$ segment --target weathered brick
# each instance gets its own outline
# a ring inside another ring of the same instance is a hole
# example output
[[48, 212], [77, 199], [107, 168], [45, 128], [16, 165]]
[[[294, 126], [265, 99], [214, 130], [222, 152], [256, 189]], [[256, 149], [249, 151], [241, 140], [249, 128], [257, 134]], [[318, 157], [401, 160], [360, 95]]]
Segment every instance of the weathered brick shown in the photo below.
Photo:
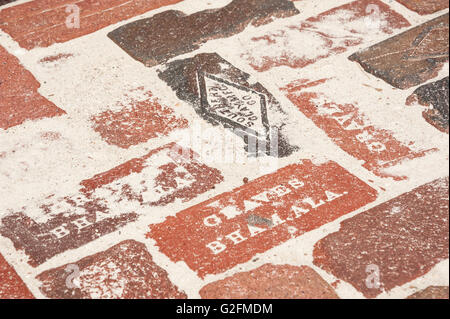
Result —
[[0, 6], [3, 5], [16, 1], [17, 0], [0, 0]]
[[[298, 24], [291, 25], [268, 32], [256, 32], [248, 42], [241, 42], [244, 52], [241, 56], [247, 60], [254, 69], [261, 72], [280, 66], [288, 66], [292, 68], [301, 68], [333, 55], [345, 52], [350, 48], [364, 43], [374, 36], [387, 35], [398, 29], [410, 26], [409, 22], [399, 14], [394, 11], [386, 4], [378, 0], [359, 0], [348, 4], [338, 7], [306, 20]], [[374, 10], [379, 13], [376, 16]]]
[[449, 287], [447, 286], [430, 286], [430, 287], [415, 293], [407, 298], [408, 299], [449, 299]]
[[422, 15], [431, 14], [449, 7], [449, 1], [447, 0], [395, 0], [405, 6], [409, 9], [414, 11]]
[[65, 112], [39, 94], [38, 91], [40, 84], [29, 71], [24, 68], [16, 57], [8, 53], [4, 48], [0, 46], [0, 110], [0, 129], [6, 129], [21, 124], [27, 120], [33, 120], [65, 114]]
[[350, 60], [358, 62], [366, 71], [382, 79], [397, 88], [406, 89], [423, 83], [430, 79], [436, 77], [449, 57], [449, 15], [446, 14], [423, 24], [350, 56]]
[[125, 105], [122, 104], [123, 109], [119, 111], [113, 111], [109, 110], [96, 115], [92, 119], [94, 126], [94, 130], [99, 133], [104, 140], [109, 144], [115, 145], [124, 148], [139, 144], [160, 136], [165, 136], [175, 129], [180, 128], [187, 128], [188, 122], [184, 119], [176, 117], [172, 110], [168, 107], [163, 107], [151, 92], [145, 92], [145, 100], [132, 100]]
[[178, 213], [175, 217], [169, 217], [161, 224], [151, 225], [148, 237], [155, 240], [161, 251], [175, 262], [183, 261], [202, 277], [208, 274], [217, 274], [229, 269], [238, 264], [247, 262], [257, 254], [262, 253], [292, 238], [298, 237], [336, 219], [373, 201], [377, 195], [376, 191], [335, 163], [331, 162], [317, 165], [307, 161], [285, 167], [272, 174], [266, 175], [244, 185], [228, 193], [223, 194]]
[[383, 291], [389, 291], [395, 287], [403, 285], [427, 273], [433, 266], [449, 257], [449, 202], [448, 197], [449, 181], [448, 176], [424, 185], [369, 210], [343, 222], [339, 231], [328, 236], [316, 244], [314, 251], [314, 263], [337, 277], [350, 283], [367, 297], [375, 297]]
[[136, 221], [140, 215], [145, 214], [145, 208], [151, 206], [164, 206], [177, 200], [185, 202], [211, 189], [223, 179], [219, 171], [208, 167], [195, 160], [193, 153], [172, 143], [152, 151], [145, 156], [131, 160], [107, 172], [97, 175], [90, 179], [81, 182], [82, 188], [80, 193], [62, 198], [49, 197], [41, 202], [37, 207], [27, 206], [21, 211], [5, 216], [0, 222], [0, 234], [13, 242], [16, 249], [23, 250], [29, 257], [29, 264], [36, 266], [63, 252], [80, 247], [94, 240], [119, 229], [129, 223]]
[[[351, 101], [347, 104], [340, 104], [333, 102], [334, 98], [331, 93], [340, 88], [332, 86], [331, 90], [326, 86], [337, 82], [333, 79], [324, 79], [313, 81], [302, 79], [290, 84], [281, 90], [287, 92], [287, 97], [309, 118], [320, 128], [340, 147], [349, 154], [364, 162], [363, 166], [378, 176], [383, 177], [391, 177], [397, 180], [403, 179], [405, 177], [389, 175], [385, 170], [407, 159], [424, 156], [427, 151], [414, 151], [406, 144], [395, 139], [392, 133], [387, 130], [372, 125], [369, 119], [360, 111], [356, 102]], [[409, 145], [414, 144], [410, 141]]]
[[34, 297], [25, 284], [16, 272], [7, 262], [0, 253], [0, 299], [33, 299]]
[[407, 99], [407, 104], [411, 104], [417, 102], [422, 105], [432, 107], [422, 113], [426, 121], [441, 131], [448, 133], [449, 131], [449, 77], [444, 78], [444, 79], [422, 86], [415, 90], [413, 94]]
[[40, 289], [48, 298], [63, 299], [186, 299], [186, 294], [178, 289], [170, 280], [166, 271], [155, 264], [145, 245], [133, 240], [129, 240], [120, 243], [103, 252], [84, 258], [76, 262], [46, 271], [36, 278], [42, 282]]
[[299, 13], [291, 1], [287, 0], [234, 0], [226, 6], [219, 9], [202, 11], [187, 16], [182, 12], [173, 10], [165, 11], [150, 18], [137, 21], [123, 26], [108, 34], [113, 41], [135, 59], [150, 67], [167, 61], [171, 58], [196, 50], [204, 43], [212, 39], [228, 37], [241, 32], [249, 25], [259, 25], [268, 23], [274, 18], [291, 16]]
[[277, 265], [267, 264], [255, 270], [243, 273], [239, 273], [226, 279], [209, 284], [201, 289], [200, 294], [203, 299], [338, 299], [338, 297], [330, 285], [308, 266], [299, 267], [287, 265]]
[[265, 154], [277, 157], [284, 157], [292, 154], [297, 149], [290, 144], [282, 134], [283, 120], [275, 120], [274, 113], [279, 117], [284, 113], [280, 103], [259, 83], [250, 83], [250, 75], [238, 69], [216, 54], [198, 54], [195, 57], [168, 63], [159, 75], [176, 93], [179, 98], [191, 104], [198, 115], [213, 125], [221, 125], [229, 129], [242, 138], [247, 145], [246, 150], [251, 154]]
[[[7, 33], [24, 48], [28, 49], [32, 49], [36, 47], [47, 47], [55, 43], [60, 43], [89, 34], [110, 25], [161, 7], [177, 3], [182, 0], [104, 0], [82, 0], [75, 2], [71, 0], [62, 0], [58, 1], [48, 0], [34, 0], [15, 6], [0, 11], [0, 29]], [[79, 11], [79, 27], [75, 24], [73, 19]]]

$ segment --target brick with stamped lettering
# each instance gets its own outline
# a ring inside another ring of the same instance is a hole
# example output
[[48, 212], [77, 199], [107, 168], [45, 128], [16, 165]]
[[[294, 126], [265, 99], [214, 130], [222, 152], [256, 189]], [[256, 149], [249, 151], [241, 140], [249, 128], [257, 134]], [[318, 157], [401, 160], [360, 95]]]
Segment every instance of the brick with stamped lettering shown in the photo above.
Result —
[[253, 82], [250, 75], [235, 67], [215, 53], [203, 53], [187, 59], [174, 61], [167, 64], [160, 70], [159, 77], [167, 83], [176, 93], [178, 98], [191, 104], [198, 115], [214, 126], [221, 125], [242, 138], [246, 144], [245, 148], [249, 154], [260, 155], [269, 155], [275, 157], [286, 157], [298, 149], [289, 143], [282, 130], [284, 125], [289, 119], [281, 105], [269, 91], [258, 82]]
[[376, 191], [335, 163], [329, 162], [318, 164], [306, 160], [298, 164], [294, 164], [283, 168], [274, 173], [263, 176], [236, 189], [180, 212], [174, 217], [169, 217], [161, 224], [150, 225], [150, 231], [147, 236], [155, 241], [161, 252], [167, 255], [174, 262], [183, 261], [201, 277], [211, 274], [219, 274], [241, 263], [247, 262], [255, 256], [294, 238], [298, 237], [357, 209], [375, 200], [377, 196]]
[[423, 83], [437, 76], [449, 58], [449, 14], [445, 14], [425, 23], [354, 54], [349, 57], [350, 60], [358, 63], [368, 72], [397, 88], [406, 89]]
[[408, 143], [398, 141], [391, 132], [383, 128], [372, 125], [371, 121], [360, 111], [356, 101], [349, 101], [345, 104], [334, 102], [334, 97], [328, 92], [334, 92], [329, 88], [337, 88], [340, 80], [336, 78], [331, 78], [312, 81], [304, 79], [295, 81], [282, 89], [290, 100], [309, 118], [320, 128], [340, 147], [350, 155], [364, 162], [363, 167], [381, 177], [391, 177], [399, 181], [406, 177], [390, 174], [385, 170], [406, 160], [424, 156], [429, 150], [415, 150], [411, 149], [412, 142]]
[[96, 239], [111, 233], [136, 220], [146, 212], [145, 207], [161, 207], [176, 201], [186, 202], [211, 189], [224, 179], [219, 171], [198, 162], [193, 152], [171, 143], [149, 153], [145, 156], [131, 160], [108, 171], [97, 175], [90, 179], [82, 181], [80, 193], [61, 198], [51, 196], [34, 206], [26, 206], [20, 211], [9, 214], [0, 220], [0, 234], [10, 239], [18, 250], [23, 250], [29, 258], [28, 262], [33, 266], [38, 266], [53, 257], [68, 250], [78, 248]]
[[41, 282], [40, 289], [45, 296], [54, 299], [186, 299], [186, 294], [178, 289], [170, 280], [166, 271], [157, 265], [143, 243], [132, 240], [126, 240], [102, 252], [84, 258], [76, 262], [43, 272], [36, 277]]

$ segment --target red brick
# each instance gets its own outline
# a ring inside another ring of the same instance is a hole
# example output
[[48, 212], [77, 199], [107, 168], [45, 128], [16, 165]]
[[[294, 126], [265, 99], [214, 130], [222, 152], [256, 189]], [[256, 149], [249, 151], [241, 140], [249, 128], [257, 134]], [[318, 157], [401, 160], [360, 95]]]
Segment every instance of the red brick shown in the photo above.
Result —
[[[278, 30], [262, 33], [253, 37], [250, 44], [254, 49], [250, 49], [242, 55], [255, 70], [262, 72], [280, 66], [288, 66], [292, 68], [302, 68], [334, 54], [346, 52], [349, 48], [363, 44], [375, 33], [386, 34], [392, 34], [395, 30], [410, 26], [409, 22], [399, 14], [392, 10], [389, 6], [378, 0], [359, 0], [333, 9], [295, 25], [290, 25]], [[373, 10], [377, 9], [382, 19], [380, 23]]]
[[407, 31], [354, 54], [349, 59], [357, 62], [368, 72], [382, 79], [396, 88], [405, 89], [424, 83], [430, 79], [436, 77], [449, 58], [449, 14], [445, 14]]
[[0, 253], [0, 299], [33, 299], [34, 297], [25, 284], [13, 268], [9, 265]]
[[145, 142], [150, 139], [161, 136], [165, 136], [175, 129], [180, 128], [187, 128], [188, 122], [184, 119], [176, 118], [171, 108], [161, 106], [159, 102], [151, 92], [146, 92], [144, 100], [132, 100], [126, 105], [122, 105], [123, 109], [117, 112], [108, 110], [93, 117], [94, 128], [108, 144], [114, 145], [125, 148]]
[[38, 93], [40, 83], [35, 79], [33, 75], [22, 66], [17, 58], [10, 54], [0, 46], [0, 110], [0, 129], [6, 129], [21, 124], [27, 120], [33, 120], [65, 114], [66, 113]]
[[[82, 0], [75, 2], [71, 0], [63, 0], [59, 1], [47, 0], [34, 0], [0, 11], [0, 29], [7, 33], [24, 48], [29, 49], [37, 47], [47, 47], [55, 43], [60, 43], [68, 41], [96, 31], [110, 25], [161, 7], [177, 3], [183, 0], [99, 0], [95, 1], [89, 0]], [[66, 6], [76, 4], [80, 10], [80, 28], [67, 28], [66, 21], [72, 12], [66, 12]]]
[[395, 0], [405, 6], [409, 9], [414, 11], [420, 14], [421, 15], [431, 14], [449, 7], [449, 1], [447, 0]]
[[152, 151], [143, 157], [131, 160], [108, 171], [97, 175], [90, 179], [80, 182], [83, 187], [81, 191], [89, 195], [100, 189], [102, 194], [108, 191], [110, 200], [120, 202], [124, 200], [136, 201], [143, 205], [154, 206], [166, 205], [177, 200], [184, 202], [188, 201], [205, 192], [214, 188], [216, 184], [222, 182], [223, 178], [219, 171], [196, 161], [196, 154], [190, 150], [182, 148], [172, 143]]
[[298, 267], [287, 265], [277, 265], [267, 264], [259, 268], [249, 272], [236, 274], [223, 280], [212, 283], [202, 288], [200, 294], [203, 299], [338, 299], [338, 297], [330, 285], [319, 276], [314, 270], [307, 266]]
[[328, 236], [316, 244], [314, 251], [314, 263], [337, 277], [350, 283], [367, 297], [375, 297], [383, 291], [389, 291], [395, 287], [405, 284], [425, 274], [432, 269], [434, 265], [449, 257], [449, 181], [448, 176], [424, 185], [343, 222], [339, 231]]
[[56, 299], [177, 299], [186, 299], [186, 294], [178, 289], [169, 279], [167, 272], [154, 263], [144, 244], [131, 240], [120, 243], [105, 251], [84, 258], [74, 263], [46, 271], [36, 278], [42, 282], [40, 289], [45, 296]]
[[216, 197], [178, 213], [175, 217], [168, 217], [163, 223], [150, 226], [148, 237], [154, 239], [162, 252], [175, 262], [183, 261], [202, 277], [208, 274], [218, 274], [240, 263], [247, 262], [258, 253], [262, 253], [291, 239], [317, 228], [365, 205], [376, 198], [377, 192], [335, 163], [329, 162], [317, 166], [308, 160], [299, 164], [291, 165], [281, 169], [274, 173], [261, 177], [234, 190]]
[[295, 81], [282, 90], [287, 92], [287, 97], [309, 118], [320, 128], [324, 130], [329, 137], [340, 147], [349, 154], [354, 157], [365, 162], [362, 166], [381, 177], [392, 177], [397, 180], [403, 179], [405, 177], [388, 175], [384, 170], [399, 163], [404, 160], [423, 156], [427, 152], [423, 151], [419, 152], [413, 151], [405, 144], [395, 139], [390, 131], [373, 126], [364, 114], [360, 112], [356, 103], [340, 104], [335, 103], [332, 97], [327, 94], [327, 90], [322, 88], [330, 79], [322, 79], [317, 81], [301, 80]]
[[415, 293], [407, 298], [408, 299], [449, 299], [449, 287], [447, 286], [431, 286], [421, 291]]
[[1, 219], [0, 234], [13, 242], [16, 249], [23, 250], [29, 257], [29, 265], [38, 266], [53, 257], [68, 250], [78, 248], [96, 239], [111, 233], [136, 220], [143, 214], [149, 206], [164, 206], [177, 200], [185, 202], [215, 187], [223, 178], [218, 170], [210, 168], [198, 162], [191, 151], [183, 149], [173, 143], [152, 151], [145, 156], [131, 160], [113, 169], [81, 182], [81, 193], [62, 198], [48, 197], [37, 205], [24, 207], [21, 211], [12, 213]]

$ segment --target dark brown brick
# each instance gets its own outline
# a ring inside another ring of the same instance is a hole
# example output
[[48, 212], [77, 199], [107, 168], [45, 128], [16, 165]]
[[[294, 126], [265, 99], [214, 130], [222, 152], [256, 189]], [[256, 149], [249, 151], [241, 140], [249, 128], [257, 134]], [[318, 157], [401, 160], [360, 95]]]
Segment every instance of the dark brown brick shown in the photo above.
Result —
[[395, 87], [405, 89], [421, 84], [432, 78], [436, 77], [449, 57], [449, 15], [446, 14], [421, 25], [350, 56], [350, 60], [360, 63], [366, 71], [384, 80]]
[[449, 287], [447, 286], [431, 286], [410, 296], [406, 299], [449, 299]]
[[427, 273], [439, 262], [448, 258], [449, 254], [449, 177], [439, 179], [424, 185], [343, 222], [339, 231], [328, 236], [316, 244], [314, 251], [314, 263], [337, 277], [350, 283], [367, 297], [375, 297], [383, 291], [389, 291], [395, 287], [403, 285]]
[[166, 271], [154, 263], [144, 244], [129, 239], [105, 251], [82, 259], [77, 262], [46, 271], [37, 277], [42, 283], [40, 289], [44, 295], [50, 298], [61, 299], [168, 299], [183, 299], [187, 297], [185, 293], [180, 291], [170, 280]]
[[307, 266], [298, 267], [287, 265], [277, 265], [267, 264], [255, 270], [243, 273], [239, 273], [226, 279], [209, 284], [201, 289], [200, 294], [203, 299], [339, 299], [332, 287], [312, 269]]
[[407, 99], [407, 104], [412, 104], [413, 102], [417, 102], [422, 105], [433, 107], [423, 112], [423, 117], [432, 125], [441, 131], [448, 133], [449, 131], [449, 76], [439, 81], [422, 86], [415, 90], [413, 94]]
[[17, 0], [0, 0], [0, 6], [10, 3], [15, 1]]
[[281, 134], [283, 123], [276, 123], [273, 118], [269, 121], [271, 112], [281, 116], [284, 112], [279, 102], [259, 83], [250, 84], [249, 80], [250, 75], [236, 68], [217, 54], [206, 53], [197, 55], [195, 57], [168, 63], [159, 75], [176, 93], [178, 98], [191, 104], [198, 115], [213, 125], [222, 125], [243, 138], [247, 145], [246, 150], [251, 154], [263, 153], [277, 157], [283, 157], [291, 154], [296, 150]]
[[233, 0], [230, 4], [220, 9], [201, 11], [188, 16], [179, 11], [169, 10], [147, 19], [136, 21], [121, 27], [108, 34], [111, 39], [135, 59], [150, 67], [167, 61], [171, 58], [196, 50], [205, 42], [212, 39], [228, 37], [241, 32], [249, 25], [260, 25], [270, 22], [274, 18], [291, 16], [299, 13], [292, 2], [288, 0]]
[[422, 15], [431, 14], [449, 7], [449, 1], [447, 0], [397, 0], [397, 2], [401, 3], [409, 9], [414, 11]]

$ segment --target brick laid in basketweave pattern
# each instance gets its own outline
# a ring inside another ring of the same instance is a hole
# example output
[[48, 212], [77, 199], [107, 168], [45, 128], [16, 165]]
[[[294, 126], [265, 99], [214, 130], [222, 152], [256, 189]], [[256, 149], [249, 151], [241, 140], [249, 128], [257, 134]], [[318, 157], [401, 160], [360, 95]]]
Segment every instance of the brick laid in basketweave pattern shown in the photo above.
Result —
[[191, 15], [186, 15], [182, 12], [174, 10], [165, 11], [154, 16], [125, 25], [112, 32], [108, 36], [123, 49], [135, 59], [150, 67], [164, 62], [173, 57], [196, 50], [205, 42], [212, 39], [228, 37], [243, 31], [249, 25], [256, 26], [267, 23], [276, 18], [292, 16], [299, 13], [290, 0], [233, 0], [223, 8], [198, 12]]
[[414, 11], [422, 15], [431, 14], [449, 7], [449, 1], [447, 0], [395, 0], [405, 6], [409, 9]]
[[298, 237], [338, 218], [375, 200], [378, 193], [366, 184], [335, 163], [329, 162], [318, 165], [308, 161], [287, 166], [272, 174], [266, 175], [228, 193], [223, 194], [178, 213], [175, 217], [168, 217], [163, 223], [150, 226], [149, 238], [155, 240], [160, 250], [175, 262], [183, 261], [202, 277], [208, 274], [218, 274], [236, 265], [251, 260], [257, 253], [262, 253], [290, 239]]
[[[53, 44], [65, 42], [80, 37], [121, 21], [167, 5], [178, 3], [183, 0], [99, 0], [95, 1], [85, 0], [78, 1], [68, 0], [57, 1], [41, 0], [34, 0], [0, 11], [0, 29], [7, 33], [24, 48], [31, 49], [38, 47], [47, 47]], [[79, 12], [79, 22], [76, 21]]]
[[396, 88], [405, 89], [421, 84], [437, 76], [439, 71], [443, 68], [444, 62], [448, 62], [449, 58], [449, 15], [445, 14], [423, 24], [373, 46], [352, 55], [349, 60], [358, 62], [366, 71], [384, 80]]
[[61, 198], [50, 197], [42, 200], [38, 207], [26, 207], [21, 211], [10, 214], [1, 219], [0, 234], [10, 239], [18, 250], [23, 250], [29, 257], [29, 263], [33, 266], [38, 266], [53, 257], [68, 250], [80, 247], [105, 235], [109, 234], [138, 219], [139, 216], [145, 214], [148, 207], [163, 207], [177, 200], [185, 202], [213, 188], [224, 179], [219, 171], [200, 163], [194, 158], [195, 154], [172, 143], [157, 149], [142, 157], [133, 159], [108, 171], [81, 182], [81, 193]]
[[443, 79], [417, 88], [407, 100], [407, 104], [411, 104], [417, 102], [422, 105], [430, 107], [429, 109], [423, 112], [423, 116], [427, 122], [428, 122], [439, 130], [448, 133], [449, 131], [449, 76]]
[[249, 272], [240, 273], [222, 280], [209, 284], [200, 290], [200, 294], [203, 299], [338, 299], [337, 295], [329, 284], [317, 274], [314, 270], [307, 266], [298, 267], [287, 265], [277, 265], [267, 264]]
[[328, 236], [316, 244], [314, 255], [314, 263], [338, 277], [350, 283], [367, 297], [375, 297], [383, 291], [387, 291], [406, 283], [427, 273], [433, 266], [449, 257], [449, 177], [436, 180], [397, 197], [343, 222], [339, 231]]
[[127, 240], [116, 245], [107, 250], [84, 258], [78, 261], [42, 273], [36, 278], [42, 282], [40, 289], [46, 297], [58, 299], [131, 299], [186, 299], [186, 294], [178, 289], [170, 280], [166, 271], [154, 263], [153, 259], [147, 250], [144, 244], [133, 240]]
[[66, 112], [39, 94], [38, 91], [40, 84], [30, 72], [24, 68], [16, 56], [11, 54], [4, 48], [0, 46], [0, 129], [7, 129], [20, 124], [28, 120], [35, 120], [47, 117], [52, 117], [64, 114]]

